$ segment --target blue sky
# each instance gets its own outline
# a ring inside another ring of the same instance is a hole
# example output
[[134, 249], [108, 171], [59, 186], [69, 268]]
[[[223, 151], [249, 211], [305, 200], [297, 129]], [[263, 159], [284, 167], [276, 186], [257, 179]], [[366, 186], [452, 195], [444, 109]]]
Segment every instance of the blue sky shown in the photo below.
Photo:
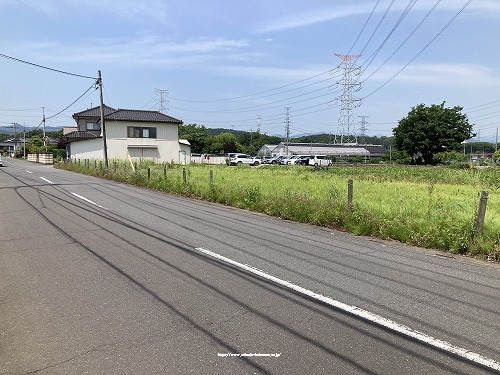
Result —
[[[363, 99], [360, 106], [353, 109], [353, 121], [359, 135], [359, 116], [367, 116], [367, 136], [390, 135], [397, 123], [412, 107], [421, 103], [428, 105], [445, 102], [447, 106], [462, 106], [480, 137], [491, 137], [500, 123], [500, 66], [499, 62], [500, 0], [274, 0], [147, 0], [0, 0], [0, 54], [78, 75], [96, 77], [98, 69], [102, 71], [105, 104], [117, 108], [156, 110], [160, 108], [157, 89], [168, 90], [166, 112], [184, 122], [238, 130], [255, 131], [260, 121], [260, 132], [284, 136], [284, 107], [290, 107], [291, 135], [322, 132], [336, 134], [338, 127], [342, 70], [335, 69], [343, 62], [336, 54], [362, 55], [355, 62], [361, 73], [353, 78], [362, 85], [353, 95]], [[44, 106], [48, 126], [74, 126], [73, 113], [98, 105], [100, 92], [92, 89], [69, 109], [54, 117], [92, 86], [94, 80], [59, 73], [0, 57], [0, 127], [15, 122], [29, 126], [39, 126]]]

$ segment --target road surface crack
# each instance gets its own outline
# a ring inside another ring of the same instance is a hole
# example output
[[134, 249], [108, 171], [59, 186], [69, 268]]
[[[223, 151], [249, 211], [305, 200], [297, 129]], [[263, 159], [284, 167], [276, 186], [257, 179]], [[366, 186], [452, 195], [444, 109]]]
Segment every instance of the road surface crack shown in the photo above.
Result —
[[53, 368], [63, 364], [68, 363], [80, 357], [85, 356], [91, 353], [98, 351], [102, 348], [114, 346], [116, 345], [116, 343], [112, 343], [110, 344], [103, 344], [95, 347], [86, 351], [73, 356], [67, 359], [54, 364], [49, 365], [45, 367], [27, 372], [25, 375], [33, 374]]

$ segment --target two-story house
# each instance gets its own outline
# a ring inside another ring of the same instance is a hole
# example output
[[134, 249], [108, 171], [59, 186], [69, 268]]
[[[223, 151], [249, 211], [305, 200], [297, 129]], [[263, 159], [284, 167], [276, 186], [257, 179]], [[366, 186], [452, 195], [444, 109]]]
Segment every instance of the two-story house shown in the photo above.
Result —
[[[186, 140], [180, 140], [178, 134], [178, 128], [182, 121], [157, 111], [119, 109], [103, 106], [108, 159], [114, 159], [125, 160], [130, 156], [133, 160], [150, 159], [157, 163], [168, 162], [186, 164], [190, 163], [190, 143]], [[84, 111], [76, 113], [73, 116], [77, 124], [77, 128], [64, 128], [64, 139], [67, 145], [67, 156], [72, 159], [91, 159], [104, 160], [104, 145], [102, 134], [100, 107], [95, 107]]]

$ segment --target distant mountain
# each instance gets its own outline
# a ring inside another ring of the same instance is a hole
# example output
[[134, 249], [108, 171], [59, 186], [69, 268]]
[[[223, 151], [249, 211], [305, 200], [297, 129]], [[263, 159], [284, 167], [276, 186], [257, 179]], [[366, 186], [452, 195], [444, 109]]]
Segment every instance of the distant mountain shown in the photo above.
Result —
[[482, 137], [479, 139], [476, 137], [466, 140], [466, 143], [475, 143], [482, 142], [495, 144], [496, 142], [496, 138], [495, 136], [492, 136], [488, 137]]
[[[0, 134], [15, 134], [15, 129], [11, 126], [0, 126]], [[46, 132], [56, 132], [60, 131], [63, 127], [58, 127], [46, 126], [45, 129]], [[27, 132], [35, 129], [35, 127], [27, 127], [23, 129], [23, 127], [18, 125], [16, 129], [18, 134], [23, 132], [24, 129]], [[42, 130], [42, 127], [37, 128]]]

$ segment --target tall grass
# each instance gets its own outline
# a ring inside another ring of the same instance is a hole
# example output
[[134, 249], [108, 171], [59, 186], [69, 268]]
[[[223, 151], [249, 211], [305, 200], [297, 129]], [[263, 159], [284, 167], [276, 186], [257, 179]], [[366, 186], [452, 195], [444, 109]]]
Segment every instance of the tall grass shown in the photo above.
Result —
[[[500, 209], [500, 169], [492, 168], [483, 170], [424, 167], [336, 167], [320, 170], [303, 167], [263, 167], [259, 168], [195, 165], [184, 166], [170, 165], [139, 164], [135, 173], [123, 163], [119, 163], [115, 170], [114, 161], [107, 170], [81, 163], [59, 164], [58, 167], [171, 193], [200, 198], [210, 201], [264, 213], [285, 219], [345, 230], [356, 234], [396, 240], [413, 245], [500, 260], [500, 219], [496, 214]], [[489, 191], [489, 199], [483, 233], [479, 236], [473, 235], [481, 190]], [[354, 180], [354, 203], [351, 211], [347, 206], [347, 179]], [[150, 167], [150, 180], [146, 175]], [[210, 169], [214, 178], [210, 182]]]

